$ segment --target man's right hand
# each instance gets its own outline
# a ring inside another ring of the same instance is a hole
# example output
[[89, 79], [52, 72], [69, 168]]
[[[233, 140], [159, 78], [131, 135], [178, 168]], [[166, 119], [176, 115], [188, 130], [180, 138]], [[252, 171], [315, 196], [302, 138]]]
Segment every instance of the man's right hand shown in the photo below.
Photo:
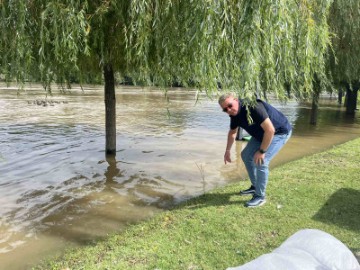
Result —
[[226, 151], [224, 155], [224, 161], [226, 165], [228, 161], [230, 163], [231, 163], [230, 150], [235, 140], [238, 128], [234, 128], [236, 129], [229, 129], [227, 140], [226, 149]]
[[224, 161], [226, 165], [228, 161], [230, 163], [231, 163], [231, 159], [230, 150], [226, 150], [224, 156]]

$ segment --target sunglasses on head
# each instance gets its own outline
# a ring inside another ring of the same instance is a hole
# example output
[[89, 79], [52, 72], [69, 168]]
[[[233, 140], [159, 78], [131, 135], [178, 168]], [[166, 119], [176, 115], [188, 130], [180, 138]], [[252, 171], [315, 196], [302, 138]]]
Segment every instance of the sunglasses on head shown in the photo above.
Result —
[[231, 109], [233, 106], [233, 104], [232, 103], [228, 103], [226, 107], [224, 109], [223, 107], [223, 112], [227, 112], [229, 110], [227, 109]]

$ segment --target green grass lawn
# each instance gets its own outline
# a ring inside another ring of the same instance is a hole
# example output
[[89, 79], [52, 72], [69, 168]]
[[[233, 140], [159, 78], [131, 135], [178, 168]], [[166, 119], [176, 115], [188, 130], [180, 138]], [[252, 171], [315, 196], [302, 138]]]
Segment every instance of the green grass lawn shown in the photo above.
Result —
[[271, 171], [267, 192], [267, 202], [263, 207], [250, 209], [244, 207], [244, 203], [251, 198], [238, 196], [238, 190], [249, 187], [249, 182], [241, 182], [229, 185], [183, 203], [172, 210], [168, 210], [148, 220], [131, 226], [125, 231], [112, 236], [91, 246], [67, 251], [65, 255], [43, 263], [35, 269], [179, 269], [222, 269], [243, 264], [278, 247], [281, 243], [298, 230], [306, 228], [317, 228], [333, 235], [345, 244], [356, 254], [360, 254], [360, 138], [320, 153], [288, 163]]

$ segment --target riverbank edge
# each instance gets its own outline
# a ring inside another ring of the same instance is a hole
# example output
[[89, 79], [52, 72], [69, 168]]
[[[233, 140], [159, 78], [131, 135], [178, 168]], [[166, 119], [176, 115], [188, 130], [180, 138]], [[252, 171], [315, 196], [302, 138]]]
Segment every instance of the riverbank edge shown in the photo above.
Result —
[[245, 208], [244, 203], [250, 198], [236, 195], [240, 190], [248, 187], [249, 182], [240, 181], [213, 190], [201, 196], [191, 199], [142, 222], [130, 226], [124, 231], [113, 235], [92, 245], [68, 250], [60, 256], [43, 262], [32, 269], [201, 269], [224, 269], [228, 267], [241, 265], [263, 254], [270, 252], [298, 230], [306, 228], [319, 229], [331, 234], [341, 241], [359, 257], [360, 251], [360, 183], [359, 175], [360, 153], [360, 138], [334, 147], [328, 150], [287, 163], [272, 170], [270, 174], [267, 202], [263, 207], [252, 209]]

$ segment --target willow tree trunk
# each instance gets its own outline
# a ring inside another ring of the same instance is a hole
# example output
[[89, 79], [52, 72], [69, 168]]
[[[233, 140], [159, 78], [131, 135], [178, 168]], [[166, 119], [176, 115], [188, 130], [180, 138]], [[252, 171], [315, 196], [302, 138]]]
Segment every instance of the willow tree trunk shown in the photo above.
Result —
[[357, 98], [359, 86], [357, 83], [354, 83], [353, 85], [353, 89], [350, 88], [350, 85], [347, 84], [346, 89], [346, 98], [347, 96], [346, 105], [346, 114], [350, 115], [354, 115], [357, 105]]
[[320, 85], [318, 81], [315, 81], [314, 84], [314, 88], [312, 102], [312, 106], [310, 120], [310, 124], [315, 125], [317, 124], [318, 113], [319, 105], [318, 107], [320, 92]]
[[115, 86], [114, 73], [113, 68], [111, 64], [105, 64], [103, 72], [104, 72], [105, 88], [104, 94], [105, 100], [105, 117], [106, 139], [106, 146], [105, 150], [107, 155], [112, 156], [116, 156], [116, 107]]
[[338, 91], [338, 104], [341, 105], [343, 100], [343, 94], [344, 96], [343, 90], [341, 87]]
[[290, 100], [291, 96], [291, 84], [289, 83], [285, 83], [285, 87], [287, 94], [287, 95]]

